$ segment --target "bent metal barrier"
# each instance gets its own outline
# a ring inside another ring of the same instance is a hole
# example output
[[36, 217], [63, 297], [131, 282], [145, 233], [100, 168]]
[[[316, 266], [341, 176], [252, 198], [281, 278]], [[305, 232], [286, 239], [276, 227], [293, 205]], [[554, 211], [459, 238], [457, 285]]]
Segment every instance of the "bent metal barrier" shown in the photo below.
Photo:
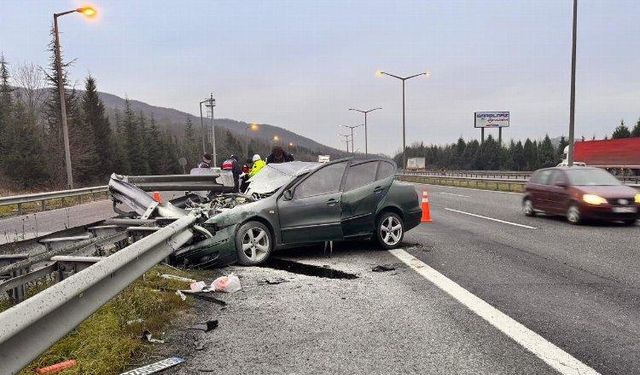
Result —
[[161, 261], [190, 240], [194, 234], [190, 229], [196, 221], [196, 215], [186, 215], [159, 230], [52, 286], [24, 301], [0, 313], [0, 365], [3, 374], [12, 374], [16, 373], [88, 317], [94, 312], [153, 266]]

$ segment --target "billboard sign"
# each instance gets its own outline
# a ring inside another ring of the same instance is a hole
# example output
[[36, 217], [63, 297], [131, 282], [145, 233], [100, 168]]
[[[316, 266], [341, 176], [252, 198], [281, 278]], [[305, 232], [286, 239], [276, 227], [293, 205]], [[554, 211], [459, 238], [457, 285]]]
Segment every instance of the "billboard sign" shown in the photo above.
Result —
[[425, 158], [423, 157], [416, 157], [414, 158], [408, 158], [407, 161], [407, 169], [410, 170], [424, 170], [425, 168]]
[[495, 128], [510, 127], [510, 111], [485, 111], [483, 112], [474, 112], [474, 128]]

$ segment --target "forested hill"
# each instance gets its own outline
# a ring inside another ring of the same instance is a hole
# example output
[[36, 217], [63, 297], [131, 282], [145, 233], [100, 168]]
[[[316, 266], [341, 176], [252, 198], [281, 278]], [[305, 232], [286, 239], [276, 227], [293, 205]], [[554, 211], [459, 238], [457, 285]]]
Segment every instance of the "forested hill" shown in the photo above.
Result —
[[[339, 155], [346, 154], [342, 151], [319, 143], [311, 139], [275, 125], [259, 124], [259, 131], [255, 131], [250, 134], [253, 139], [258, 139], [270, 143], [274, 136], [278, 136], [284, 144], [292, 143], [298, 147], [302, 147], [316, 153], [323, 154]], [[200, 121], [199, 116], [194, 116], [188, 113], [171, 108], [160, 107], [151, 105], [137, 100], [129, 99], [132, 110], [136, 113], [141, 111], [150, 117], [152, 114], [160, 126], [167, 125], [171, 125], [170, 128], [181, 133], [184, 125], [187, 118], [190, 118], [196, 128], [200, 126]], [[114, 119], [115, 110], [123, 111], [125, 107], [125, 99], [109, 93], [99, 92], [99, 95], [103, 102], [112, 123]], [[246, 129], [249, 124], [245, 122], [228, 119], [214, 119], [216, 127], [227, 129], [239, 136], [244, 137]], [[198, 102], [193, 104], [197, 111]], [[208, 124], [209, 119], [205, 119]]]

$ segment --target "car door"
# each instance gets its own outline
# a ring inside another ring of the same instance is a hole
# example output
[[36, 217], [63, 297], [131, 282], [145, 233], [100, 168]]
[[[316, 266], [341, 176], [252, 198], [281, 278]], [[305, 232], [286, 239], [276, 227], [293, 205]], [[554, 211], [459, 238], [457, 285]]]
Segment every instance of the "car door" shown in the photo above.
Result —
[[341, 186], [347, 162], [345, 161], [326, 165], [313, 172], [290, 189], [290, 199], [286, 199], [285, 194], [278, 199], [278, 211], [283, 244], [308, 243], [342, 239], [341, 216]]
[[549, 183], [547, 189], [547, 212], [557, 214], [564, 214], [568, 208], [569, 195], [568, 190], [569, 180], [565, 173], [561, 170], [558, 169], [553, 171], [549, 179]]
[[548, 204], [548, 199], [547, 184], [552, 171], [548, 169], [544, 169], [536, 171], [534, 175], [532, 175], [530, 183], [528, 186], [529, 194], [531, 200], [535, 208], [541, 210], [547, 210]]
[[341, 219], [342, 230], [344, 238], [356, 237], [365, 234], [371, 233], [374, 225], [374, 216], [377, 204], [381, 195], [382, 190], [381, 186], [377, 183], [376, 178], [379, 163], [378, 159], [373, 161], [355, 162], [348, 167], [343, 188], [341, 203], [342, 208]]

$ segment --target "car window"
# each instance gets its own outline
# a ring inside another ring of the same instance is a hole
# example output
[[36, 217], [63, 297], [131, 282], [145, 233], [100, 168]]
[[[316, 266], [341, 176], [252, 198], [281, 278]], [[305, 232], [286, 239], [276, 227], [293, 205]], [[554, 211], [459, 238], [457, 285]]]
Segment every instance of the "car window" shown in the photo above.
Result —
[[535, 172], [533, 176], [532, 174], [531, 181], [532, 183], [541, 184], [545, 185], [549, 183], [549, 177], [551, 176], [552, 170], [542, 170]]
[[391, 163], [383, 161], [381, 161], [380, 164], [377, 177], [377, 181], [391, 176], [395, 174], [396, 170], [395, 166]]
[[346, 166], [346, 162], [343, 162], [335, 164], [329, 165], [318, 170], [298, 185], [295, 190], [294, 197], [298, 199], [314, 196], [338, 192], [344, 172]]
[[346, 192], [363, 186], [374, 182], [378, 166], [378, 161], [368, 162], [356, 165], [349, 167], [346, 179], [344, 190]]
[[578, 186], [615, 186], [623, 184], [618, 179], [605, 170], [594, 168], [585, 168], [583, 169], [571, 169], [567, 171], [567, 173], [573, 185]]
[[558, 184], [568, 185], [568, 181], [564, 173], [558, 170], [554, 171], [549, 180], [551, 185], [560, 185]]

